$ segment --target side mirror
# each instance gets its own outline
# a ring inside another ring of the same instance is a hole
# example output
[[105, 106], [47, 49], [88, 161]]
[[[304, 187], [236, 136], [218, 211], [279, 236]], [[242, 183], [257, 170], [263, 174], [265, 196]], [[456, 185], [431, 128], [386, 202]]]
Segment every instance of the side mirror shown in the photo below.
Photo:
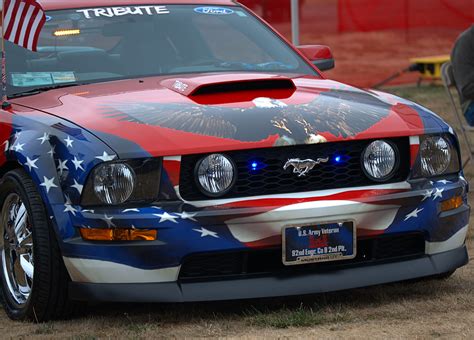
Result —
[[329, 47], [324, 45], [303, 45], [296, 48], [321, 71], [325, 71], [335, 68], [335, 63], [334, 58], [331, 51]]

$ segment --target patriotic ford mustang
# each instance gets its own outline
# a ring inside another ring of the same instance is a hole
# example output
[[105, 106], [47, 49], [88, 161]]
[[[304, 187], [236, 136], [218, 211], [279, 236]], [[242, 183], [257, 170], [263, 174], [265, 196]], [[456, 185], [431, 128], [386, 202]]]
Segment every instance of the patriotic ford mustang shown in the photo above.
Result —
[[451, 127], [437, 115], [416, 104], [385, 93], [359, 89], [323, 78], [320, 72], [335, 65], [327, 46], [294, 47], [247, 9], [230, 0], [177, 1], [87, 0], [40, 0], [46, 15], [35, 52], [20, 47], [34, 20], [27, 21], [7, 45], [8, 99], [0, 113], [1, 214], [1, 290], [6, 313], [13, 319], [47, 320], [66, 316], [79, 301], [185, 302], [312, 294], [425, 277], [447, 277], [468, 261], [465, 243], [469, 220], [468, 185], [462, 173], [458, 140]]

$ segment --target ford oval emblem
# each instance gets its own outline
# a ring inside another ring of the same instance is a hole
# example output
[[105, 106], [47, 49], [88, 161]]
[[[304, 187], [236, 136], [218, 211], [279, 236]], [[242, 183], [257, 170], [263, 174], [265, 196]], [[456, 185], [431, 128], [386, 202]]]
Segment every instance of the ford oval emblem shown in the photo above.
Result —
[[232, 9], [220, 7], [197, 7], [199, 8], [195, 8], [194, 11], [201, 14], [218, 15], [226, 15], [233, 14], [234, 12]]

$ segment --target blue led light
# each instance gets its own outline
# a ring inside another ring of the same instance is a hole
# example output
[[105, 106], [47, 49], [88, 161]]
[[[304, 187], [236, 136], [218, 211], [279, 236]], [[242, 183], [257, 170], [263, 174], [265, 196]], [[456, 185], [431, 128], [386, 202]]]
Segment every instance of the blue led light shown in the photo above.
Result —
[[336, 163], [340, 163], [342, 160], [341, 156], [336, 156], [334, 159]]
[[266, 164], [258, 160], [249, 160], [248, 165], [248, 167], [249, 171], [254, 172], [258, 172], [266, 167]]

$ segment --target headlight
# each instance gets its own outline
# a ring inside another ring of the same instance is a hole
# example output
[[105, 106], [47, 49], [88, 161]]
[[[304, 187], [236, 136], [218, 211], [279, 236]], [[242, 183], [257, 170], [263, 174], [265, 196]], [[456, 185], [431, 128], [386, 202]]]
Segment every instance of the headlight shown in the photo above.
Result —
[[98, 166], [94, 171], [93, 187], [95, 195], [105, 204], [121, 204], [127, 201], [130, 197], [134, 189], [136, 180], [136, 176], [133, 170], [129, 165], [121, 163], [108, 163]]
[[82, 195], [81, 204], [85, 206], [105, 205], [117, 205], [127, 203], [132, 203], [151, 202], [158, 199], [161, 168], [161, 160], [156, 158], [138, 159], [126, 161], [108, 162], [100, 164], [92, 170], [84, 188]]
[[364, 171], [368, 177], [375, 181], [384, 181], [389, 179], [394, 174], [398, 161], [398, 156], [394, 145], [382, 140], [377, 140], [368, 145], [364, 151], [362, 160]]
[[452, 146], [448, 140], [440, 136], [432, 136], [424, 138], [420, 145], [421, 171], [423, 176], [429, 177], [443, 174], [448, 168], [451, 163], [452, 155]]
[[220, 154], [213, 154], [208, 156], [207, 156], [199, 161], [196, 166], [196, 181], [198, 186], [205, 195], [212, 197], [222, 196], [229, 191], [235, 182], [235, 167], [233, 162], [227, 156]]

